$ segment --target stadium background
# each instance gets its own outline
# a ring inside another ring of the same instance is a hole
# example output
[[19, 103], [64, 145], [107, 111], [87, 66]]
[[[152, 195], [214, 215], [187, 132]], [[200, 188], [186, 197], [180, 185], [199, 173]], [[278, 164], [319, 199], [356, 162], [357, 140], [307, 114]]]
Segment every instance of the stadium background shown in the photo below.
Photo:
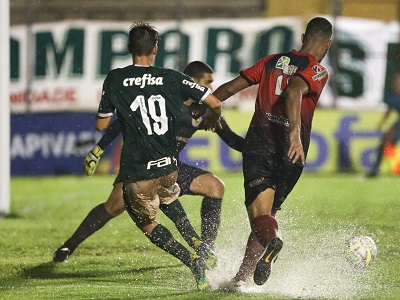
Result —
[[[95, 52], [95, 39], [90, 46], [85, 44], [85, 57], [91, 57], [90, 61], [79, 68], [79, 56], [68, 56], [68, 37], [84, 32], [86, 36], [96, 30], [123, 33], [133, 21], [146, 20], [156, 23], [161, 33], [171, 32], [184, 32], [188, 37], [196, 36], [197, 26], [208, 32], [207, 38], [187, 47], [187, 55], [183, 51], [185, 44], [172, 34], [163, 46], [167, 49], [158, 65], [182, 69], [188, 60], [204, 60], [211, 64], [216, 72], [216, 86], [235, 75], [239, 69], [249, 65], [262, 53], [248, 54], [264, 41], [270, 41], [264, 55], [277, 50], [289, 50], [298, 46], [299, 36], [308, 20], [315, 15], [328, 16], [334, 24], [339, 26], [335, 38], [337, 42], [331, 50], [326, 62], [330, 66], [331, 75], [329, 93], [321, 97], [321, 104], [315, 115], [312, 144], [308, 160], [307, 171], [361, 172], [370, 166], [380, 134], [375, 128], [384, 108], [384, 92], [391, 73], [398, 68], [398, 51], [400, 2], [396, 0], [371, 1], [367, 0], [320, 1], [316, 0], [304, 0], [300, 6], [296, 0], [282, 2], [278, 0], [220, 1], [120, 1], [116, 4], [106, 1], [64, 1], [56, 0], [38, 1], [12, 0], [11, 5], [11, 133], [11, 175], [83, 174], [81, 162], [83, 156], [100, 136], [93, 128], [96, 105], [96, 95], [109, 68], [117, 64], [111, 61], [88, 81], [72, 78], [69, 73], [83, 74], [82, 68], [93, 69], [107, 58]], [[181, 159], [215, 171], [228, 170], [240, 170], [240, 154], [230, 150], [214, 135], [202, 132], [196, 134], [182, 154]], [[251, 114], [252, 105], [251, 94], [226, 103], [224, 114], [232, 128], [244, 136]], [[120, 141], [116, 141], [106, 152], [99, 167], [99, 172], [116, 172], [118, 167], [118, 154]], [[260, 44], [248, 45], [253, 37], [246, 36], [264, 25], [268, 27], [283, 29], [283, 40], [265, 35], [260, 38]], [[124, 46], [123, 40], [117, 38], [109, 43], [109, 47], [120, 64], [129, 62], [129, 56], [121, 50]], [[399, 155], [395, 151], [390, 158], [386, 158], [383, 165], [384, 172], [395, 172]], [[217, 62], [210, 48], [214, 26], [216, 34], [221, 33], [221, 25], [223, 29], [220, 42], [215, 36], [214, 45], [221, 57]], [[223, 45], [231, 45], [238, 41], [234, 38], [240, 38], [245, 51], [236, 53], [234, 49], [224, 49]], [[70, 100], [75, 98], [75, 91], [67, 88], [79, 85], [83, 95], [77, 104]], [[60, 89], [45, 92], [56, 86]], [[361, 76], [363, 84], [357, 85]], [[286, 26], [293, 31], [285, 31]]]

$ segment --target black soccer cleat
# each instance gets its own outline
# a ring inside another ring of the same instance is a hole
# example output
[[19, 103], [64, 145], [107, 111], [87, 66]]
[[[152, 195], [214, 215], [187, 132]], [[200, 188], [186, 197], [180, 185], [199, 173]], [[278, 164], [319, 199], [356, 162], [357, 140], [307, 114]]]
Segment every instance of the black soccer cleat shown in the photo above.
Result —
[[282, 239], [278, 237], [273, 238], [265, 250], [263, 254], [257, 263], [256, 268], [254, 272], [254, 282], [258, 285], [263, 285], [268, 279], [270, 275], [272, 265], [276, 259], [281, 249], [282, 249], [283, 243]]
[[205, 262], [203, 258], [195, 254], [191, 254], [191, 264], [190, 268], [195, 278], [198, 290], [203, 290], [210, 289], [210, 286], [206, 279], [205, 270], [206, 269]]
[[67, 247], [65, 247], [64, 245], [62, 246], [56, 250], [53, 256], [53, 261], [57, 263], [66, 262], [70, 256], [71, 256], [74, 251], [75, 250]]

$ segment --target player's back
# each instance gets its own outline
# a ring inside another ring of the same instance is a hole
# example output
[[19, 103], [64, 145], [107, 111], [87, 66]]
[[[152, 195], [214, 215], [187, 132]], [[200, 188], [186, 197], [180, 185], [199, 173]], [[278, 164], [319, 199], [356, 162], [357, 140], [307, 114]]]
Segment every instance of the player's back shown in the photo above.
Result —
[[[289, 122], [286, 112], [284, 92], [290, 81], [293, 76], [299, 76], [305, 80], [309, 86], [309, 90], [308, 94], [303, 96], [301, 113], [302, 123], [302, 135], [305, 149], [308, 149], [312, 120], [314, 111], [321, 92], [327, 80], [327, 70], [317, 62], [314, 57], [308, 54], [292, 50], [291, 52], [281, 53], [264, 57], [253, 66], [243, 70], [241, 74], [248, 80], [254, 84], [259, 84], [254, 115], [246, 137], [247, 143], [246, 151], [266, 151], [265, 146], [265, 141], [273, 141], [273, 144], [285, 144], [284, 149], [289, 144], [286, 140], [289, 132]], [[272, 134], [270, 129], [268, 129], [273, 127], [275, 132], [280, 132], [280, 134]]]
[[[112, 100], [121, 122], [121, 127], [124, 138], [124, 145], [120, 159], [125, 162], [121, 172], [129, 175], [130, 178], [137, 177], [157, 177], [157, 163], [153, 166], [152, 162], [164, 159], [172, 165], [171, 157], [176, 157], [175, 130], [176, 117], [180, 112], [182, 104], [182, 97], [178, 88], [178, 82], [182, 80], [179, 73], [171, 70], [154, 67], [136, 66], [132, 65], [124, 68], [112, 70], [106, 80], [107, 92]], [[143, 173], [152, 173], [154, 170], [154, 174], [140, 174]], [[150, 169], [146, 169], [150, 162]]]
[[149, 66], [130, 65], [126, 67], [110, 71], [104, 83], [102, 102], [99, 108], [99, 112], [108, 115], [116, 109], [119, 118], [124, 139], [124, 144], [121, 155], [121, 168], [120, 172], [124, 179], [129, 180], [147, 179], [165, 175], [177, 168], [173, 164], [177, 157], [175, 133], [176, 129], [176, 118], [180, 113], [184, 101], [191, 97], [194, 101], [199, 101], [208, 95], [210, 91], [194, 82], [192, 78], [178, 71]]

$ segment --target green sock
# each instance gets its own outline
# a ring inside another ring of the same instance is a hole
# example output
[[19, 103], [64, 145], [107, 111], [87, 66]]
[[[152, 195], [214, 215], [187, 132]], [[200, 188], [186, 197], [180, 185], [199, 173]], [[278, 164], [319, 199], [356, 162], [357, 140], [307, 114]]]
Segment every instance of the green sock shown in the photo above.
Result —
[[182, 236], [185, 240], [191, 247], [195, 247], [192, 237], [200, 241], [200, 238], [192, 226], [188, 218], [186, 213], [179, 200], [178, 199], [168, 205], [164, 204], [160, 205], [160, 209], [162, 210], [164, 214], [174, 222], [176, 227]]
[[204, 197], [201, 207], [201, 240], [212, 247], [214, 247], [214, 243], [217, 235], [220, 224], [221, 219], [221, 215], [222, 199], [218, 198]]
[[177, 258], [182, 261], [185, 265], [189, 267], [191, 266], [190, 251], [187, 249], [174, 238], [171, 233], [167, 228], [160, 224], [158, 224], [152, 231], [149, 236], [150, 241], [157, 246], [163, 250]]

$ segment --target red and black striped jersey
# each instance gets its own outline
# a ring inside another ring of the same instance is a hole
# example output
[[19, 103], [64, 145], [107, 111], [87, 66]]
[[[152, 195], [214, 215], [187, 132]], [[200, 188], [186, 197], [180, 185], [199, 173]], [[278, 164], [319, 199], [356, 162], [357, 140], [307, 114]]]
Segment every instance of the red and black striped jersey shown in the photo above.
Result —
[[259, 84], [254, 114], [248, 131], [246, 137], [245, 153], [253, 152], [278, 151], [287, 151], [289, 144], [289, 123], [285, 108], [285, 100], [283, 93], [291, 79], [295, 76], [299, 76], [309, 85], [309, 92], [303, 96], [301, 111], [301, 136], [304, 150], [306, 154], [309, 146], [312, 120], [317, 103], [321, 93], [328, 79], [328, 72], [314, 57], [308, 54], [292, 50], [291, 52], [275, 54], [264, 57], [251, 67], [243, 69], [239, 74], [251, 85]]

